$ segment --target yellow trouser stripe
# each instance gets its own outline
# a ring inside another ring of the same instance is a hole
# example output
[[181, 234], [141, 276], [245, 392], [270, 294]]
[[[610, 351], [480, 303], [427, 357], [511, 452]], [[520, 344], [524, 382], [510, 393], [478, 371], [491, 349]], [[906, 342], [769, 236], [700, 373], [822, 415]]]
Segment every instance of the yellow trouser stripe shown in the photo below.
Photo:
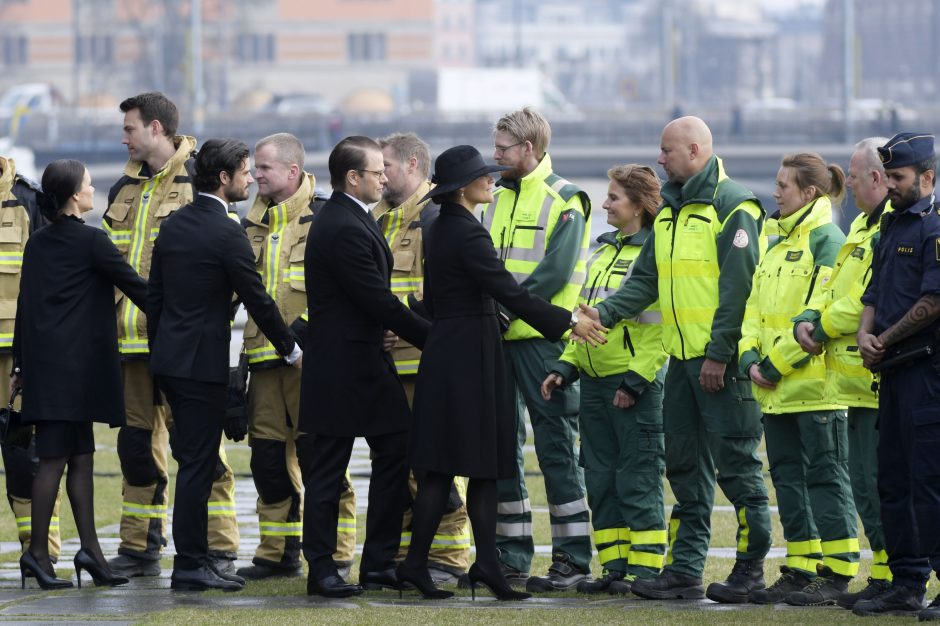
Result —
[[347, 533], [356, 533], [356, 518], [338, 518], [338, 523], [337, 528], [338, 532]]
[[234, 517], [236, 514], [235, 502], [229, 501], [211, 501], [207, 503], [208, 507], [208, 515], [213, 516], [230, 516]]
[[622, 559], [627, 559], [629, 554], [630, 544], [615, 544], [615, 545], [602, 549], [598, 549], [598, 559], [602, 566], [612, 561]]
[[859, 571], [859, 562], [851, 562], [833, 557], [827, 556], [823, 558], [823, 564], [831, 569], [835, 573], [840, 575], [854, 577]]
[[858, 538], [849, 538], [840, 540], [826, 541], [821, 543], [822, 553], [826, 555], [848, 553], [858, 553], [860, 550]]
[[669, 548], [666, 561], [667, 565], [673, 563], [674, 546], [676, 539], [678, 530], [680, 526], [680, 520], [676, 518], [670, 518], [669, 525]]
[[666, 530], [658, 530], [636, 531], [635, 530], [630, 532], [630, 540], [632, 544], [645, 544], [643, 545], [660, 544], [665, 545], [668, 541], [668, 534]]
[[788, 555], [800, 556], [802, 555], [819, 554], [823, 553], [821, 541], [818, 539], [810, 539], [812, 540], [797, 542], [787, 542], [787, 551]]
[[631, 549], [628, 555], [628, 564], [633, 565], [662, 569], [665, 557], [666, 555], [639, 551], [634, 549]]
[[822, 563], [822, 560], [800, 556], [786, 556], [786, 565], [792, 569], [796, 569], [812, 573], [816, 573], [816, 566]]
[[884, 564], [872, 564], [870, 570], [870, 574], [873, 579], [889, 581], [893, 580], [893, 576], [888, 565]]
[[740, 552], [744, 552], [748, 551], [749, 539], [749, 528], [746, 517], [746, 509], [742, 507], [743, 508], [738, 509], [737, 515], [739, 524], [739, 533], [737, 545], [737, 550]]
[[259, 526], [261, 536], [302, 536], [302, 522], [261, 522]]
[[630, 541], [630, 532], [629, 528], [610, 528], [606, 529], [595, 529], [594, 533], [595, 545], [610, 543], [620, 540], [625, 541]]
[[130, 517], [154, 519], [167, 519], [167, 505], [146, 505], [130, 502], [123, 502], [122, 507], [122, 515]]

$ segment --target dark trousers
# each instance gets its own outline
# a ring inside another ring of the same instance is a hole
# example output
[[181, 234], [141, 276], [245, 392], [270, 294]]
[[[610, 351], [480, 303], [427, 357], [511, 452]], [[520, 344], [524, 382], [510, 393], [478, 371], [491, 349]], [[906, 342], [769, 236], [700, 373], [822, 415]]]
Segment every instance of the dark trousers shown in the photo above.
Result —
[[882, 374], [879, 401], [878, 486], [881, 503], [881, 515], [889, 564], [895, 583], [923, 591], [932, 569], [940, 574], [940, 377], [930, 359], [921, 359], [908, 368]]
[[[355, 438], [302, 434], [297, 440], [297, 452], [305, 489], [302, 548], [312, 577], [319, 579], [338, 574], [333, 558], [336, 547], [336, 533], [339, 501]], [[382, 435], [365, 437], [372, 452], [372, 472], [369, 489], [365, 539], [359, 572], [380, 571], [395, 567], [394, 558], [400, 545], [402, 517], [408, 501], [408, 469], [406, 463], [407, 431]]]
[[165, 395], [173, 412], [175, 433], [172, 444], [172, 454], [178, 465], [174, 501], [172, 529], [176, 552], [173, 569], [186, 570], [197, 569], [208, 561], [207, 527], [208, 523], [208, 502], [217, 466], [227, 399], [227, 388], [225, 384], [209, 383], [168, 376], [157, 376], [158, 385]]

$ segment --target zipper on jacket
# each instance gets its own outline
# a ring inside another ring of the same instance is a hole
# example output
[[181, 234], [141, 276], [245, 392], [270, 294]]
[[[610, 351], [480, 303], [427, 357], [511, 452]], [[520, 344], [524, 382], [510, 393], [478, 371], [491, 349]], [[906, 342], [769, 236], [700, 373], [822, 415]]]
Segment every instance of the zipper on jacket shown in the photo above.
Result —
[[698, 215], [693, 213], [694, 214], [690, 214], [688, 219], [697, 219], [703, 221], [707, 223], [711, 223], [711, 219], [705, 216]]
[[623, 341], [624, 349], [629, 349], [631, 356], [635, 357], [636, 353], [628, 330], [625, 324], [623, 328], [624, 332]]
[[[509, 226], [508, 227], [510, 229], [509, 246], [510, 248], [512, 246], [513, 236], [513, 224], [514, 214], [517, 206], [519, 195], [521, 191], [521, 185], [519, 190], [515, 192], [513, 204], [510, 214]], [[500, 259], [505, 262], [508, 256], [508, 248], [504, 248], [507, 226], [504, 226], [501, 233], [500, 240]]]
[[814, 269], [809, 287], [804, 304], [806, 306], [809, 302], [813, 293], [814, 288], [821, 266], [817, 265], [814, 268]]
[[682, 356], [682, 360], [686, 359], [684, 348], [684, 338], [678, 320], [675, 304], [675, 297], [673, 263], [675, 251], [676, 233], [678, 225], [679, 213], [673, 209], [675, 215], [671, 218], [672, 226], [672, 234], [670, 256], [670, 284], [671, 306], [674, 318], [676, 321], [676, 328], [680, 341], [680, 349]]

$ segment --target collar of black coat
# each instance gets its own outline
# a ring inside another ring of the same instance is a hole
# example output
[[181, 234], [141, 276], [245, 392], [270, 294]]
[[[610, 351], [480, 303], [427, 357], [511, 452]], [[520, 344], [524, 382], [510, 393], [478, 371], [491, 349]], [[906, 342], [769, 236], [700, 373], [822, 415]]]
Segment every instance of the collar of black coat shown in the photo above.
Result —
[[224, 200], [213, 194], [209, 194], [205, 192], [199, 192], [193, 201], [192, 205], [202, 208], [213, 208], [221, 210], [226, 216], [228, 212], [228, 205]]
[[870, 228], [879, 222], [889, 201], [887, 195], [875, 208], [866, 220], [866, 228]]
[[440, 206], [441, 213], [444, 213], [476, 221], [478, 219], [465, 207], [458, 203], [445, 201]]

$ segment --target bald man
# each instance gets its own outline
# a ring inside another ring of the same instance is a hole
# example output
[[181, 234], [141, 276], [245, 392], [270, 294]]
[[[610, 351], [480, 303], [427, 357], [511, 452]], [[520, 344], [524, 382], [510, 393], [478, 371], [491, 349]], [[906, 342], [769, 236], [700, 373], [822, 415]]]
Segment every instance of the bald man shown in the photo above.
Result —
[[[704, 594], [716, 602], [748, 603], [754, 590], [764, 589], [763, 560], [771, 544], [767, 491], [762, 478], [762, 463], [756, 453], [762, 434], [761, 414], [751, 392], [751, 382], [736, 372], [738, 340], [753, 274], [762, 252], [764, 210], [752, 192], [727, 177], [720, 159], [713, 153], [711, 132], [702, 119], [684, 116], [669, 123], [663, 130], [659, 160], [669, 179], [662, 189], [663, 205], [634, 266], [632, 276], [621, 289], [593, 309], [582, 305], [582, 311], [610, 326], [622, 319], [634, 318], [659, 298], [663, 321], [663, 344], [671, 359], [665, 382], [663, 407], [667, 476], [677, 500], [672, 512], [669, 527], [670, 560], [656, 578], [633, 581], [632, 590], [638, 596], [656, 599], [702, 598]], [[702, 578], [709, 541], [716, 477], [719, 486], [735, 508], [738, 523], [736, 562], [727, 580], [710, 584], [706, 595]]]

